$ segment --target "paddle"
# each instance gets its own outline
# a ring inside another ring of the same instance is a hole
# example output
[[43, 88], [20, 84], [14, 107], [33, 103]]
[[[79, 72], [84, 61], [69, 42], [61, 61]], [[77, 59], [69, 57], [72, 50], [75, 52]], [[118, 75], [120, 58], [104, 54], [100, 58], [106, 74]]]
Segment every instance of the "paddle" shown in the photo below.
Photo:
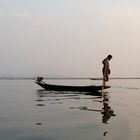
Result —
[[103, 80], [101, 93], [101, 94], [103, 98], [103, 92], [105, 85], [105, 80], [106, 82], [105, 77], [108, 76], [108, 70], [106, 65], [105, 68], [103, 76]]
[[105, 84], [105, 81], [103, 77], [102, 89], [101, 92], [102, 98], [103, 96], [103, 92]]

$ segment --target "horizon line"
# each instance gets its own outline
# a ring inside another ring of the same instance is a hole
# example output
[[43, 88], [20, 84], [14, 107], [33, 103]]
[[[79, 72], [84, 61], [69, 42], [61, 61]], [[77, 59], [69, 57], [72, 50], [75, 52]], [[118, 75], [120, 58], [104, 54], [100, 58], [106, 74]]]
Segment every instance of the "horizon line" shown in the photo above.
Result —
[[[76, 80], [80, 79], [84, 79], [82, 80], [86, 79], [84, 80], [88, 79], [93, 80], [103, 80], [103, 78], [97, 77], [99, 78], [89, 77], [43, 77], [46, 81], [47, 79], [50, 80], [63, 80], [70, 79], [68, 80], [76, 79], [74, 80], [78, 79]], [[0, 80], [21, 80], [19, 79], [24, 80], [26, 80], [31, 79], [29, 80], [34, 80], [37, 78], [33, 76], [0, 76]], [[140, 77], [111, 77], [108, 79], [113, 80], [120, 80], [123, 79], [121, 80], [125, 79], [127, 80], [128, 79], [140, 79]]]

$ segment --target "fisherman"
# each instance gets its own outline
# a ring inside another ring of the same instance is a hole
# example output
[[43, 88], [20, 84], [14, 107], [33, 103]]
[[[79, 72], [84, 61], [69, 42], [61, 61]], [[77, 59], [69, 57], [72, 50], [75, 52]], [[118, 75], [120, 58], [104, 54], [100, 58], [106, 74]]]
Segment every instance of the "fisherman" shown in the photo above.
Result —
[[36, 80], [37, 82], [41, 82], [44, 78], [40, 76], [38, 76]]
[[108, 55], [102, 62], [103, 63], [103, 67], [102, 71], [103, 75], [103, 80], [105, 81], [109, 81], [109, 77], [108, 76], [111, 72], [109, 66], [109, 62], [112, 58], [112, 55]]

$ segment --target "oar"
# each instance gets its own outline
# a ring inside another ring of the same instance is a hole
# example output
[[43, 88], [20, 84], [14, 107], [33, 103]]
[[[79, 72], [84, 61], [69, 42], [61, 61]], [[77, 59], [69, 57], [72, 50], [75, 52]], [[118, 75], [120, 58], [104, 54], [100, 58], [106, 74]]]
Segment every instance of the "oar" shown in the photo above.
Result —
[[103, 75], [103, 80], [101, 93], [101, 94], [103, 98], [103, 92], [105, 84], [105, 79]]
[[103, 78], [102, 88], [101, 92], [102, 98], [103, 96], [103, 92], [105, 85], [105, 75], [107, 74], [108, 76], [108, 71], [106, 66], [105, 68]]

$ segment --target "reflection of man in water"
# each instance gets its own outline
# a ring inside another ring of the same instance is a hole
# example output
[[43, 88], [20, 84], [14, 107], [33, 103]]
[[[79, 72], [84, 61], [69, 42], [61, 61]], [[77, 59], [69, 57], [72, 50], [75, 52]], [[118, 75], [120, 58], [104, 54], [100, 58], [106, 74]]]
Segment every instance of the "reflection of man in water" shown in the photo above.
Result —
[[104, 95], [103, 104], [103, 109], [102, 107], [103, 111], [101, 113], [103, 114], [102, 118], [102, 122], [104, 123], [108, 123], [107, 122], [110, 118], [111, 116], [115, 116], [114, 112], [108, 104], [108, 102], [109, 100], [107, 95]]
[[[114, 113], [114, 112], [108, 104], [109, 100], [108, 94], [106, 94], [108, 93], [104, 94], [103, 99], [103, 106], [101, 114], [103, 115], [102, 118], [102, 123], [108, 124], [108, 122], [111, 117], [112, 116], [116, 116]], [[103, 134], [103, 136], [106, 136], [108, 132], [106, 130]]]
[[108, 81], [109, 80], [108, 76], [111, 72], [109, 66], [109, 62], [112, 58], [112, 55], [109, 55], [102, 61], [103, 65], [103, 69], [102, 70], [104, 81]]
[[108, 103], [104, 103], [103, 111], [102, 114], [103, 114], [102, 121], [103, 123], [107, 123], [107, 121], [111, 118], [109, 117], [114, 116], [113, 111], [113, 109], [112, 111], [110, 106], [108, 106]]

